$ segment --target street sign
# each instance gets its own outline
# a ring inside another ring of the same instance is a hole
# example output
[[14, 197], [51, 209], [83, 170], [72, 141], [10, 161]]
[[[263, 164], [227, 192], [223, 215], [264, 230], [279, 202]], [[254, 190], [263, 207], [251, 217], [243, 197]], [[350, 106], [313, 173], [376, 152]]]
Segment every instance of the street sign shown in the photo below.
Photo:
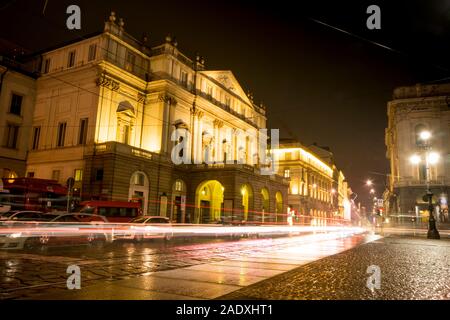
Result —
[[379, 207], [383, 207], [383, 199], [377, 199], [377, 206]]

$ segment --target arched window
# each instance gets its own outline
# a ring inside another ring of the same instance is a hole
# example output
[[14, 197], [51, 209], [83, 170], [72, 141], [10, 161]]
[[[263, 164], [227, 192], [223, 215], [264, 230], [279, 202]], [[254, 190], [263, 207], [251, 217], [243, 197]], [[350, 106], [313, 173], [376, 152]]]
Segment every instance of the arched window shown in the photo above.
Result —
[[146, 174], [141, 171], [137, 171], [131, 176], [129, 190], [129, 201], [140, 202], [142, 209], [145, 215], [148, 210], [148, 206], [149, 184], [149, 180]]
[[264, 222], [265, 216], [266, 214], [270, 213], [270, 200], [269, 193], [268, 189], [264, 187], [264, 188], [261, 189], [261, 195], [262, 199], [261, 203], [262, 205], [261, 212], [262, 210], [261, 222]]
[[276, 217], [276, 221], [281, 220], [282, 218], [281, 214], [283, 213], [283, 197], [281, 193], [281, 192], [277, 191], [275, 195], [276, 204], [275, 208], [275, 212], [277, 216]]

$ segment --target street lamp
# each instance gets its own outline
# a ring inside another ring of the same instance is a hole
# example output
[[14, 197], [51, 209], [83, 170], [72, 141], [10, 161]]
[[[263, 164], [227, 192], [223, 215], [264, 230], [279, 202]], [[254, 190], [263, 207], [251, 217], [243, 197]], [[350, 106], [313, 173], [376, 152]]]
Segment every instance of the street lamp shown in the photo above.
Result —
[[[430, 177], [431, 179], [430, 170], [430, 165], [436, 164], [438, 162], [440, 157], [438, 153], [434, 152], [430, 152], [430, 147], [428, 142], [431, 137], [431, 133], [428, 131], [422, 131], [419, 135], [420, 139], [424, 141], [423, 147], [425, 154], [426, 178], [426, 188], [427, 192], [424, 198], [428, 200], [429, 222], [428, 229], [427, 238], [432, 239], [440, 239], [440, 235], [436, 227], [436, 222], [433, 214], [434, 209], [432, 201], [433, 194], [430, 187]], [[410, 158], [410, 162], [415, 165], [419, 164], [422, 160], [419, 155], [412, 155]]]
[[366, 181], [366, 185], [368, 186], [372, 186], [373, 182], [369, 179]]
[[423, 131], [421, 132], [420, 132], [419, 136], [421, 140], [426, 141], [430, 139], [431, 137], [431, 133], [428, 131]]

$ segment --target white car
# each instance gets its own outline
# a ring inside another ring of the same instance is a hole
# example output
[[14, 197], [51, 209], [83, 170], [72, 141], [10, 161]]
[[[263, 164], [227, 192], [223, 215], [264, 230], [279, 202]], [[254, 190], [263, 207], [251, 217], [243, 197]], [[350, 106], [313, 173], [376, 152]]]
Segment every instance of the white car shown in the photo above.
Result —
[[171, 240], [173, 236], [172, 226], [169, 219], [170, 218], [158, 216], [139, 216], [130, 221], [128, 230], [121, 235], [115, 237], [118, 239], [131, 239], [140, 242], [147, 239], [154, 239], [161, 238], [167, 241]]
[[[9, 220], [0, 222], [0, 249], [24, 249], [45, 248], [49, 246], [102, 244], [109, 240], [108, 233], [102, 228], [98, 228], [99, 222], [86, 222], [87, 216], [93, 216], [90, 218], [97, 218], [97, 215], [91, 215], [83, 214], [84, 221], [77, 217], [80, 214], [62, 213], [39, 213], [39, 215], [35, 215], [36, 220], [31, 220], [33, 213], [16, 216], [16, 219]], [[106, 218], [100, 217], [105, 220], [100, 222], [107, 222]]]

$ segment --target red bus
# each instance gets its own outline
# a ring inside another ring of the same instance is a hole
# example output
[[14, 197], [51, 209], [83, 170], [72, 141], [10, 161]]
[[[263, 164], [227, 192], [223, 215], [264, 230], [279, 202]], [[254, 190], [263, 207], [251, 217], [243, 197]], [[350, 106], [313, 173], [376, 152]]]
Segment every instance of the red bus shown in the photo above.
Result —
[[3, 186], [8, 192], [1, 195], [1, 201], [4, 206], [10, 206], [11, 210], [28, 210], [46, 212], [57, 210], [60, 211], [65, 211], [67, 207], [67, 188], [58, 183], [57, 181], [45, 179], [31, 178], [2, 178]]
[[133, 219], [142, 214], [141, 204], [137, 202], [113, 201], [105, 201], [92, 200], [88, 201], [85, 201], [80, 204], [81, 208], [78, 212], [83, 213], [95, 214], [106, 217], [109, 222], [129, 222]]

